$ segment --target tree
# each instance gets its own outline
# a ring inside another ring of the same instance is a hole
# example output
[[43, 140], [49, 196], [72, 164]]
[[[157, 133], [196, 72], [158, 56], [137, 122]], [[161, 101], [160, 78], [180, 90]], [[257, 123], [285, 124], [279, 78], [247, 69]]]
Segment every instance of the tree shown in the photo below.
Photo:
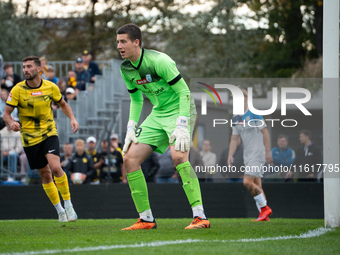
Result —
[[17, 6], [11, 2], [13, 1], [6, 2], [0, 1], [0, 36], [1, 34], [0, 43], [0, 52], [3, 56], [5, 61], [18, 61], [25, 57], [29, 55], [41, 55], [40, 48], [39, 49], [40, 44], [39, 40], [42, 34], [42, 30], [41, 27], [32, 17], [23, 15], [19, 16], [16, 15]]
[[251, 77], [251, 61], [255, 54], [257, 49], [256, 45], [260, 44], [262, 37], [261, 31], [253, 30], [246, 30], [244, 26], [235, 22], [234, 10], [236, 6], [234, 2], [222, 1], [216, 1], [209, 12], [200, 12], [196, 14], [189, 14], [185, 15], [179, 14], [173, 18], [172, 26], [162, 32], [163, 38], [166, 43], [164, 48], [169, 55], [175, 59], [177, 64], [183, 72], [182, 74], [185, 79], [194, 78], [216, 78]]
[[255, 59], [261, 68], [254, 71], [255, 76], [264, 77], [262, 76], [281, 77], [290, 77], [295, 71], [303, 66], [304, 62], [307, 58], [314, 58], [321, 55], [322, 50], [322, 1], [308, 0], [238, 0], [236, 4], [240, 5], [245, 3], [255, 14], [252, 18], [257, 21], [264, 19], [268, 21], [268, 28], [263, 29], [265, 39], [261, 44], [257, 55]]

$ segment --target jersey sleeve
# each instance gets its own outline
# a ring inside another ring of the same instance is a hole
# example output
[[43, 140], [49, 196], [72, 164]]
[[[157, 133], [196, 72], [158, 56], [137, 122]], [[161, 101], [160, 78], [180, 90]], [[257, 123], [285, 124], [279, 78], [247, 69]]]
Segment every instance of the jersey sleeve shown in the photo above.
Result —
[[232, 128], [232, 135], [239, 135], [239, 133], [236, 127], [234, 125]]
[[62, 96], [59, 89], [57, 85], [53, 84], [52, 85], [53, 94], [52, 97], [53, 97], [52, 100], [57, 103], [58, 103], [62, 100]]
[[158, 75], [164, 79], [171, 86], [174, 91], [179, 97], [179, 112], [180, 116], [190, 117], [190, 91], [187, 85], [182, 77], [179, 72], [174, 61], [170, 57], [163, 53], [157, 60], [155, 64], [155, 69]]
[[262, 129], [267, 127], [267, 126], [263, 118], [263, 116], [254, 114], [253, 115], [254, 124], [253, 122], [252, 125], [256, 126], [260, 129], [258, 130], [262, 130]]
[[18, 86], [14, 86], [9, 94], [8, 98], [7, 99], [6, 104], [12, 106], [12, 107], [16, 107], [18, 105], [19, 101], [19, 88]]
[[135, 87], [125, 76], [121, 70], [121, 75], [127, 87], [128, 91], [129, 92], [131, 101], [130, 102], [130, 107], [129, 120], [132, 120], [138, 123], [141, 113], [143, 104], [143, 99], [142, 92]]

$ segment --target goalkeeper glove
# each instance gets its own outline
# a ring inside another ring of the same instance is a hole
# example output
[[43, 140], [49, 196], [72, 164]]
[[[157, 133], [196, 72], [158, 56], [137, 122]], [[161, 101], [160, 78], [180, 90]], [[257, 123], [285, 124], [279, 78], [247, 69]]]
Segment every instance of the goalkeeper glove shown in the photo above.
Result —
[[137, 123], [135, 121], [131, 120], [128, 123], [127, 127], [127, 131], [125, 139], [125, 143], [123, 147], [123, 155], [125, 155], [128, 150], [131, 143], [132, 142], [134, 142], [136, 145], [138, 142], [138, 141], [135, 135], [136, 127], [137, 127]]
[[190, 147], [190, 137], [188, 129], [187, 130], [188, 124], [188, 118], [183, 116], [181, 116], [177, 118], [176, 124], [177, 126], [171, 136], [169, 142], [171, 145], [176, 139], [175, 146], [175, 150], [183, 152], [188, 151]]

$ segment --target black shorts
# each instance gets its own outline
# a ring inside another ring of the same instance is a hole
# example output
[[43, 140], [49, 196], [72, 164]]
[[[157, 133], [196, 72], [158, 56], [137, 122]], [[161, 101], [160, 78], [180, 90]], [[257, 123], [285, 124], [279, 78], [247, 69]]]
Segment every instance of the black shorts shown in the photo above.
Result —
[[51, 136], [42, 141], [42, 142], [32, 146], [28, 147], [24, 147], [25, 152], [31, 169], [40, 169], [44, 167], [48, 164], [48, 162], [45, 156], [45, 155], [49, 153], [53, 154], [57, 156], [60, 156], [59, 141], [58, 136]]

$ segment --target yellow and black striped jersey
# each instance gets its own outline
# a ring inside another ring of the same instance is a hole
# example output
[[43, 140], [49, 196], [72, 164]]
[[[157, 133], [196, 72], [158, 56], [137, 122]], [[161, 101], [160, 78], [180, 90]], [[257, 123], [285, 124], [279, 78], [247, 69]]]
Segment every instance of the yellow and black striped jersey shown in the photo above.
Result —
[[21, 127], [21, 138], [24, 147], [29, 147], [37, 144], [49, 137], [57, 134], [56, 126], [53, 117], [53, 113], [51, 106], [52, 101], [59, 102], [63, 99], [59, 89], [55, 83], [42, 79], [39, 88], [32, 88], [27, 84], [26, 80], [17, 84], [13, 87], [7, 100], [6, 104], [13, 107], [17, 107], [18, 110], [19, 120]]

